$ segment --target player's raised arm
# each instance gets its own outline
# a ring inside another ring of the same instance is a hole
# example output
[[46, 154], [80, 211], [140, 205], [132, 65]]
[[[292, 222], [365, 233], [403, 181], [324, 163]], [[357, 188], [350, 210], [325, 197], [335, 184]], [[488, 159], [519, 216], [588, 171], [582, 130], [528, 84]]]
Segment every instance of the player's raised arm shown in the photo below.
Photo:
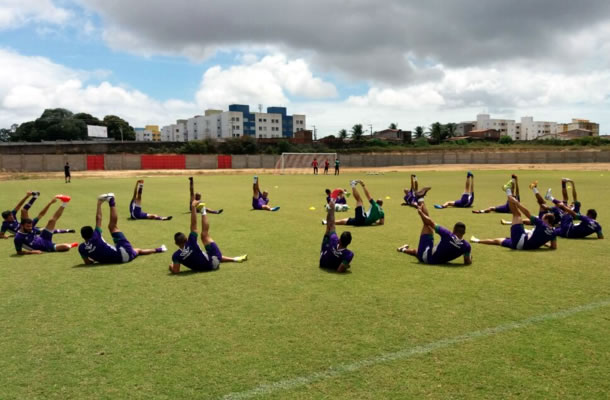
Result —
[[364, 183], [362, 180], [357, 181], [360, 183], [363, 189], [364, 193], [367, 198], [369, 202], [373, 200]]

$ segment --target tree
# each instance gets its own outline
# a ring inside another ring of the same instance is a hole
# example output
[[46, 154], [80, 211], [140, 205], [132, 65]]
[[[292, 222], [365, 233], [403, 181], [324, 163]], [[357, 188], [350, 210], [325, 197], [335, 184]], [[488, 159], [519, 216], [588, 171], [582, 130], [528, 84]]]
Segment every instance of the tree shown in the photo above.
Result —
[[87, 113], [78, 113], [73, 116], [74, 120], [75, 119], [81, 120], [85, 122], [86, 125], [102, 126], [105, 124], [97, 118]]
[[414, 130], [415, 133], [415, 137], [418, 139], [424, 136], [424, 131], [425, 133], [424, 127], [420, 126], [417, 126]]
[[362, 124], [357, 124], [353, 126], [351, 130], [351, 136], [354, 141], [358, 141], [362, 140], [363, 132], [363, 128]]
[[457, 124], [453, 123], [447, 123], [445, 126], [447, 137], [454, 137], [456, 134], [457, 128]]
[[5, 128], [1, 128], [3, 129], [0, 129], [0, 142], [8, 142], [10, 139], [11, 133], [10, 129]]
[[439, 122], [436, 122], [431, 125], [429, 133], [430, 133], [430, 136], [434, 143], [438, 144], [447, 137], [447, 133], [444, 125]]
[[135, 131], [133, 127], [126, 121], [119, 117], [114, 115], [106, 115], [103, 120], [103, 124], [107, 127], [108, 137], [117, 140], [135, 140]]
[[346, 129], [342, 129], [338, 132], [338, 136], [341, 140], [342, 141], [346, 139], [348, 135]]
[[389, 129], [393, 129], [394, 130], [398, 129], [398, 124], [396, 123], [392, 123], [389, 125]]

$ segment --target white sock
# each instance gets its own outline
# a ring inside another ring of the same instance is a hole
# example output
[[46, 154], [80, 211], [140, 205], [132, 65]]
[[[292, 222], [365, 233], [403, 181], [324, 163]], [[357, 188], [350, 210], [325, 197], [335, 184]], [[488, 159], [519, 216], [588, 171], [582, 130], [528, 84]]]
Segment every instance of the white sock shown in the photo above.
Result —
[[68, 204], [67, 202], [62, 202], [61, 207], [65, 208]]
[[206, 207], [203, 207], [201, 211], [202, 216], [203, 215], [207, 215], [207, 212]]
[[537, 187], [535, 187], [532, 189], [534, 194], [539, 194], [539, 191]]
[[512, 196], [512, 191], [509, 187], [507, 190], [506, 188], [506, 192], [507, 196]]

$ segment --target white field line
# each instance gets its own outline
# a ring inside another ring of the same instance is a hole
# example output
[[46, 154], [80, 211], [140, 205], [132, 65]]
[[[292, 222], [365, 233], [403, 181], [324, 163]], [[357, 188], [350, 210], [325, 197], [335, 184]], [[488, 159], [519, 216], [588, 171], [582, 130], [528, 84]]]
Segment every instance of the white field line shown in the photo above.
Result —
[[321, 372], [317, 372], [307, 375], [260, 385], [247, 391], [230, 393], [221, 398], [225, 400], [250, 399], [254, 397], [267, 395], [282, 390], [288, 390], [336, 377], [368, 367], [392, 361], [408, 359], [418, 355], [430, 353], [436, 350], [449, 347], [481, 338], [485, 338], [505, 332], [527, 327], [550, 320], [562, 319], [580, 313], [610, 306], [610, 299], [588, 304], [556, 312], [536, 316], [486, 329], [474, 331], [461, 335], [414, 347], [407, 348], [394, 352], [382, 354], [371, 358], [335, 366]]

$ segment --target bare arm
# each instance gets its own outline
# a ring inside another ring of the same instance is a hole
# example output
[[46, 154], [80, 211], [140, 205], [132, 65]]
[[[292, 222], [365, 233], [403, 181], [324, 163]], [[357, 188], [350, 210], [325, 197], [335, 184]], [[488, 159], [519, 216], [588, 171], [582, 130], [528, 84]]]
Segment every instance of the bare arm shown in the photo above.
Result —
[[378, 225], [384, 225], [385, 219], [386, 218], [382, 218], [380, 219], [375, 223]]
[[466, 256], [465, 254], [464, 256], [464, 264], [467, 265], [471, 265], [472, 263], [472, 255]]
[[363, 189], [364, 193], [368, 200], [370, 202], [372, 199], [365, 185], [361, 180], [360, 183]]
[[191, 176], [189, 179], [190, 198], [191, 202], [193, 201], [195, 197], [194, 192], [194, 184], [193, 179]]
[[18, 255], [29, 255], [38, 254], [42, 254], [42, 251], [38, 250], [23, 250], [23, 249], [17, 252]]
[[563, 211], [569, 214], [574, 217], [578, 215], [577, 213], [562, 203], [558, 203], [555, 205]]
[[180, 264], [178, 263], [173, 263], [169, 265], [169, 269], [170, 273], [174, 274], [178, 274], [180, 271]]

